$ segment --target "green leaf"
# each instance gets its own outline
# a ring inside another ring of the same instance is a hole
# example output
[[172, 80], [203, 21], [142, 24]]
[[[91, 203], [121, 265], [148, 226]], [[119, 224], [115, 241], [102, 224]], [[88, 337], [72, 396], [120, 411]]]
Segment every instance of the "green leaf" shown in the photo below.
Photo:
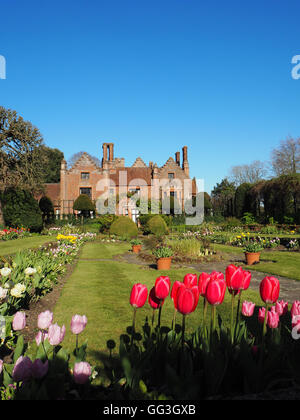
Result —
[[14, 363], [16, 363], [16, 362], [21, 355], [22, 357], [24, 350], [24, 340], [23, 335], [19, 335], [16, 346], [14, 353], [14, 357], [13, 358]]

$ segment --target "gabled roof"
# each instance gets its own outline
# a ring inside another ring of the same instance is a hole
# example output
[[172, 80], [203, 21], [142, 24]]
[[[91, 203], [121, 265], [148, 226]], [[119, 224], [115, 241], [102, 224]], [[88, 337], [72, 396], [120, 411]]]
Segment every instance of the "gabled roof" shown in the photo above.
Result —
[[178, 169], [179, 167], [177, 163], [176, 163], [172, 157], [169, 157], [169, 158], [166, 162], [161, 168], [162, 169], [170, 168], [170, 169], [174, 168]]
[[95, 162], [88, 154], [89, 153], [84, 152], [81, 156], [70, 169], [69, 171], [71, 172], [73, 170], [79, 167], [89, 167], [93, 166], [95, 169], [99, 169], [99, 168]]
[[139, 156], [135, 161], [133, 165], [131, 166], [133, 167], [146, 168], [147, 166], [144, 162]]

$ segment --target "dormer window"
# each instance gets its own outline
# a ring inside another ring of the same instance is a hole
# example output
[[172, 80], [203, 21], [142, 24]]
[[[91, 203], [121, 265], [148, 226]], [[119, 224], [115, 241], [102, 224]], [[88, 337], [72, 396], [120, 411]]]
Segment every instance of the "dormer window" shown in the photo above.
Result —
[[81, 175], [81, 180], [89, 180], [90, 176], [90, 173], [88, 172], [82, 172]]

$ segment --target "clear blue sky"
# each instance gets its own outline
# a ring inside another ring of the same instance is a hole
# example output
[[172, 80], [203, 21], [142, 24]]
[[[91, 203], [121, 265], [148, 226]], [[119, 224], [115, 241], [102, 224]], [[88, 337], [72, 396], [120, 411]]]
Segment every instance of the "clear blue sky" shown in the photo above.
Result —
[[0, 5], [0, 55], [5, 56], [7, 63], [7, 80], [0, 80], [0, 105], [14, 109], [40, 129], [48, 146], [60, 148], [68, 159], [73, 153], [83, 150], [101, 158], [101, 143], [106, 141], [115, 143], [115, 156], [126, 158], [126, 163], [131, 165], [139, 155], [148, 163], [151, 159], [161, 165], [184, 145], [188, 145], [191, 175], [197, 178], [204, 178], [208, 192], [228, 174], [231, 166], [269, 159], [271, 150], [289, 135], [300, 136], [300, 80], [292, 80], [292, 56], [300, 54], [300, 0], [203, 1], [197, 0], [64, 0], [56, 1], [10, 0]]

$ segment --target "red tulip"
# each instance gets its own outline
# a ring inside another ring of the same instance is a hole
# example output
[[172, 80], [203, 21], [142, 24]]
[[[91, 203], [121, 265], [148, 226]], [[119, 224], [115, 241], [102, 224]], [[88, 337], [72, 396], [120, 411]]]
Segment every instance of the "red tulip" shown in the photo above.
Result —
[[199, 281], [198, 285], [199, 293], [202, 297], [205, 297], [206, 293], [207, 286], [209, 281], [210, 281], [210, 275], [204, 272], [199, 276]]
[[163, 305], [164, 301], [165, 300], [158, 299], [155, 293], [155, 287], [153, 287], [150, 292], [149, 295], [148, 302], [153, 309], [158, 309]]
[[243, 267], [236, 267], [235, 265], [231, 264], [226, 269], [226, 282], [228, 289], [228, 291], [232, 294], [238, 294], [243, 287], [244, 285], [244, 272], [242, 268]]
[[172, 298], [176, 311], [177, 309], [177, 295], [180, 288], [180, 287], [184, 286], [184, 284], [178, 281], [175, 281], [172, 288], [171, 293], [171, 300]]
[[267, 304], [272, 304], [276, 303], [279, 297], [280, 291], [280, 284], [278, 279], [274, 277], [265, 277], [262, 281], [260, 285], [260, 294], [263, 301]]
[[196, 274], [192, 274], [190, 273], [186, 275], [185, 276], [183, 282], [187, 287], [190, 287], [197, 286], [198, 280], [198, 276]]
[[211, 275], [211, 278], [207, 286], [206, 293], [206, 298], [209, 303], [210, 304], [214, 306], [222, 304], [224, 300], [226, 289], [226, 282], [224, 281], [224, 277], [222, 273], [213, 272]]
[[176, 298], [176, 303], [175, 307], [177, 307], [177, 309], [181, 314], [186, 315], [191, 313], [194, 312], [197, 306], [199, 298], [199, 293], [198, 288], [197, 286], [191, 287], [191, 288], [184, 285], [178, 288], [178, 292]]
[[157, 298], [161, 300], [166, 298], [169, 294], [171, 285], [169, 277], [165, 276], [161, 276], [157, 278], [155, 284], [155, 294]]
[[251, 272], [245, 271], [244, 272], [244, 281], [243, 286], [241, 290], [248, 290], [248, 289], [250, 285], [252, 275]]
[[133, 307], [137, 308], [141, 308], [145, 303], [147, 299], [148, 291], [146, 286], [139, 283], [133, 286], [130, 297], [130, 303]]

